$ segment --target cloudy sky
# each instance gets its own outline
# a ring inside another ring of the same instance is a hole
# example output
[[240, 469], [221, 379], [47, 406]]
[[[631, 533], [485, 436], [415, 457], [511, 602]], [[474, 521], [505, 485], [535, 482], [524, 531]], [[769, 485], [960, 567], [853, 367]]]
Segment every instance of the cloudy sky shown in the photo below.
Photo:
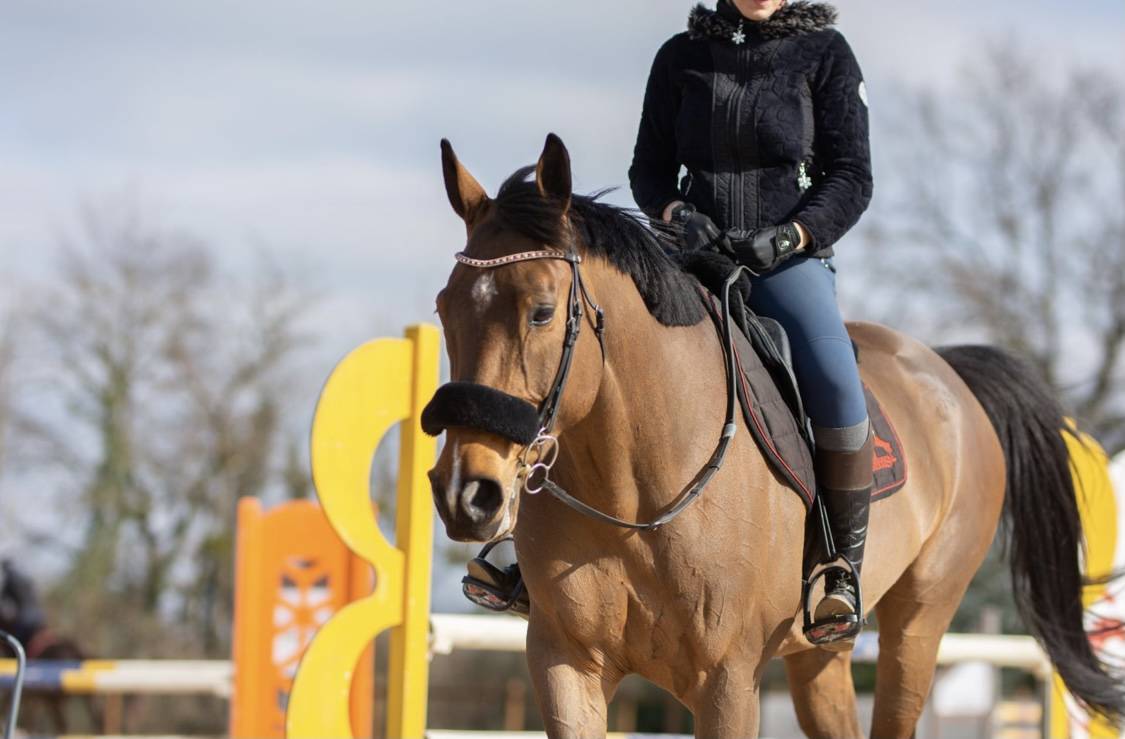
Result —
[[[333, 360], [371, 336], [397, 334], [406, 323], [431, 319], [433, 295], [444, 281], [464, 232], [443, 196], [437, 141], [447, 136], [484, 185], [492, 190], [515, 167], [533, 161], [548, 130], [561, 134], [571, 151], [579, 191], [624, 184], [650, 58], [665, 38], [682, 29], [690, 4], [685, 0], [408, 2], [311, 0], [2, 0], [0, 18], [0, 308], [48, 278], [56, 236], [73, 225], [79, 203], [132, 200], [156, 226], [189, 231], [211, 243], [231, 271], [247, 270], [262, 249], [324, 296], [314, 309], [321, 371], [308, 387], [307, 409]], [[1045, 73], [1076, 62], [1125, 68], [1125, 5], [1119, 0], [1016, 0], [923, 2], [919, 0], [840, 0], [841, 25], [865, 70], [875, 124], [874, 139], [903, 135], [880, 120], [880, 105], [907, 87], [926, 85], [955, 90], [958, 68], [988, 39], [1009, 39], [1037, 53]], [[629, 204], [627, 188], [612, 199]]]
[[[571, 148], [579, 190], [624, 184], [647, 68], [662, 39], [682, 29], [689, 3], [678, 0], [432, 3], [343, 0], [244, 0], [224, 3], [177, 0], [3, 0], [0, 17], [0, 292], [45, 275], [55, 235], [72, 223], [78, 202], [132, 198], [160, 226], [186, 229], [212, 242], [235, 270], [252, 263], [252, 250], [264, 248], [327, 296], [318, 309], [324, 325], [323, 352], [335, 357], [372, 333], [396, 332], [405, 322], [425, 320], [463, 234], [442, 193], [437, 142], [446, 135], [486, 187], [492, 188], [516, 166], [534, 160], [546, 132], [557, 131]], [[865, 69], [876, 122], [881, 98], [908, 84], [955, 85], [957, 66], [986, 38], [1011, 38], [1039, 53], [1045, 71], [1075, 60], [1124, 66], [1125, 6], [1119, 0], [948, 2], [841, 0], [841, 25]], [[628, 203], [627, 188], [615, 199]]]

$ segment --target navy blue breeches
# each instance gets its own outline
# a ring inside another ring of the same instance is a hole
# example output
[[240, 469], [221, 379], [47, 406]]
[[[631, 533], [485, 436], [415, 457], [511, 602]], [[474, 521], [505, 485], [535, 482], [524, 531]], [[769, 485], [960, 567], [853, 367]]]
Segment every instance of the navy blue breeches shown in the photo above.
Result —
[[764, 276], [753, 277], [749, 306], [755, 313], [778, 320], [789, 334], [795, 371], [806, 410], [814, 426], [820, 429], [841, 429], [862, 424], [867, 420], [867, 410], [855, 355], [836, 298], [835, 270], [831, 261], [797, 256]]

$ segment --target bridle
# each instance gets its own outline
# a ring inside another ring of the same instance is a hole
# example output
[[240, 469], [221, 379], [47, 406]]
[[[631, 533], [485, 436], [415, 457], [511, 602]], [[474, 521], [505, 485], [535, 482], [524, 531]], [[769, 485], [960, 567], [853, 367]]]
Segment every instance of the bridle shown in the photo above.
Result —
[[550, 472], [559, 456], [559, 442], [554, 430], [562, 395], [566, 387], [587, 304], [595, 317], [594, 328], [605, 363], [605, 315], [603, 310], [592, 298], [582, 278], [580, 266], [582, 257], [573, 250], [563, 251], [544, 249], [517, 253], [491, 259], [477, 259], [460, 252], [455, 254], [456, 261], [465, 266], [481, 269], [494, 269], [518, 263], [537, 260], [558, 260], [568, 262], [572, 272], [566, 329], [560, 362], [552, 386], [538, 408], [538, 431], [534, 439], [525, 445], [519, 456], [520, 467], [517, 476], [524, 491], [533, 496], [545, 490], [561, 502], [578, 512], [609, 524], [633, 530], [650, 531], [667, 524], [696, 501], [716, 472], [720, 469], [737, 428], [735, 421], [737, 397], [729, 304], [729, 290], [745, 267], [737, 268], [727, 279], [722, 293], [722, 319], [723, 343], [727, 380], [727, 402], [725, 423], [715, 448], [708, 461], [667, 510], [651, 522], [637, 523], [624, 520], [603, 512], [574, 497], [550, 478]]
[[[459, 252], [455, 254], [456, 261], [467, 266], [483, 269], [492, 269], [522, 262], [538, 260], [558, 260], [567, 262], [571, 266], [572, 278], [569, 294], [567, 323], [561, 360], [550, 390], [539, 406], [539, 437], [549, 438], [557, 446], [557, 439], [550, 435], [557, 417], [562, 394], [569, 376], [576, 345], [585, 313], [583, 304], [588, 304], [595, 317], [594, 329], [602, 352], [603, 364], [605, 359], [604, 333], [605, 329], [605, 318], [603, 309], [593, 300], [582, 279], [580, 267], [581, 256], [572, 251], [538, 250], [514, 254], [492, 259], [476, 259]], [[535, 446], [538, 438], [527, 446]]]

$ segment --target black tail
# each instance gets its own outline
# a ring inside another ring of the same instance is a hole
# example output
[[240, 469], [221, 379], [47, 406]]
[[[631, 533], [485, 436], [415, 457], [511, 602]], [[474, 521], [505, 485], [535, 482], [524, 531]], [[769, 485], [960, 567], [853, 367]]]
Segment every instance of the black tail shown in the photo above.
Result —
[[1070, 457], [1062, 433], [1066, 426], [1063, 412], [1050, 387], [1032, 366], [1004, 351], [988, 346], [961, 346], [938, 349], [938, 353], [955, 369], [981, 403], [999, 436], [1007, 466], [1007, 489], [1004, 506], [1004, 525], [1016, 603], [1028, 627], [1044, 648], [1072, 695], [1092, 710], [1119, 726], [1125, 714], [1125, 685], [1094, 653], [1083, 625], [1082, 587], [1085, 581], [1081, 569], [1082, 528], [1071, 471]]

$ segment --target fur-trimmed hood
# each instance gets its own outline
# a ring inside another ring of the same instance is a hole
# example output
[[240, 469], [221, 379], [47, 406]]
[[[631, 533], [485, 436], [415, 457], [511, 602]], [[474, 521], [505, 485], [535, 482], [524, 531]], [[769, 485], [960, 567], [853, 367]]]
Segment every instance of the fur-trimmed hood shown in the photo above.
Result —
[[[837, 10], [828, 3], [805, 0], [790, 0], [767, 20], [759, 22], [747, 21], [743, 22], [743, 29], [748, 35], [753, 34], [765, 39], [774, 39], [810, 33], [830, 27], [837, 21]], [[691, 10], [688, 21], [688, 31], [692, 39], [712, 38], [729, 41], [739, 26], [739, 21], [742, 17], [729, 0], [719, 0], [718, 10], [712, 10], [699, 3]]]

